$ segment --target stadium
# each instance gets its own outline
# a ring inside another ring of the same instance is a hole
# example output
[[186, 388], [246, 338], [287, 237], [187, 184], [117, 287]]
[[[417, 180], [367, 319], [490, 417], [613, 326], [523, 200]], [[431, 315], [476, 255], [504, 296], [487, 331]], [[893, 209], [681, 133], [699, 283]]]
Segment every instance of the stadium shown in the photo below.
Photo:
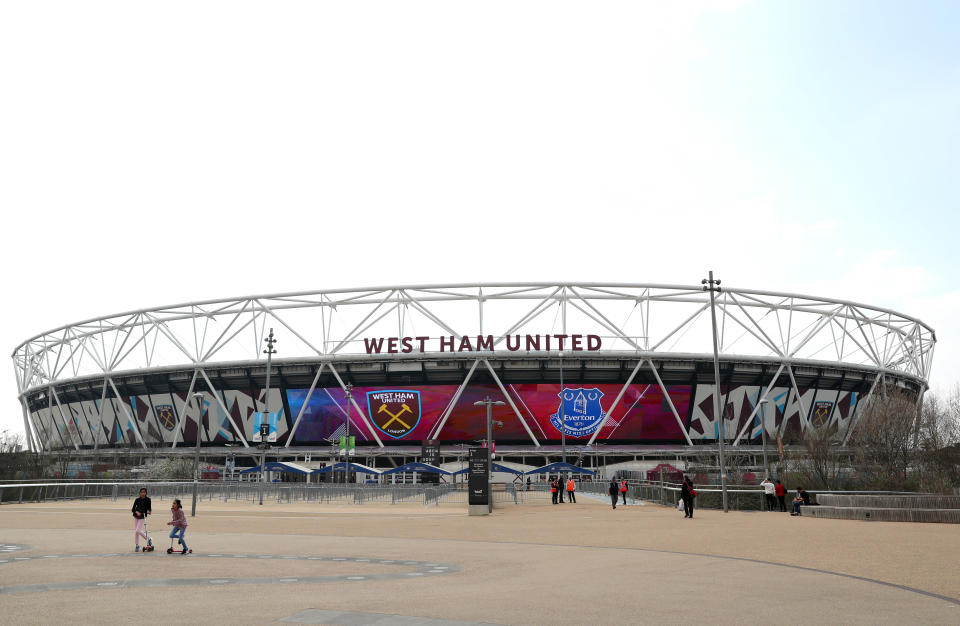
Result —
[[[722, 286], [715, 293], [715, 310], [705, 285], [578, 283], [501, 283], [376, 287], [249, 296], [143, 309], [74, 323], [35, 336], [18, 346], [12, 354], [27, 440], [34, 451], [188, 451], [199, 441], [206, 453], [242, 454], [264, 442], [277, 457], [333, 454], [333, 442], [346, 435], [354, 436], [359, 457], [416, 455], [426, 441], [441, 445], [446, 456], [487, 437], [485, 398], [505, 403], [493, 408], [493, 436], [498, 452], [558, 459], [560, 446], [584, 454], [644, 454], [659, 450], [708, 450], [717, 445], [720, 427], [714, 411], [714, 394], [719, 394], [725, 440], [735, 449], [756, 447], [762, 436], [790, 444], [812, 427], [825, 427], [843, 444], [878, 389], [894, 388], [919, 401], [926, 389], [936, 341], [934, 330], [918, 319], [880, 307], [836, 299]], [[714, 375], [712, 312], [716, 318], [719, 382]]]

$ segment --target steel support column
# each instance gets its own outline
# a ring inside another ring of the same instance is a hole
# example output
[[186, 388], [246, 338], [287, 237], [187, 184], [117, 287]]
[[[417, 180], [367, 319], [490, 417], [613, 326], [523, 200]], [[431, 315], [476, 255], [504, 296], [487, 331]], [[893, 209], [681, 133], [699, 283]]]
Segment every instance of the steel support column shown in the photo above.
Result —
[[[768, 385], [766, 390], [754, 407], [749, 417], [732, 444], [734, 446], [738, 446], [741, 438], [749, 428], [762, 402], [766, 400], [783, 371], [784, 367], [782, 363]], [[762, 428], [766, 428], [764, 424]]]
[[519, 411], [516, 405], [487, 359], [483, 359], [483, 363], [487, 368], [497, 384], [505, 398], [520, 421], [534, 445], [539, 448], [541, 445], [529, 427], [526, 421]]
[[285, 448], [289, 447], [293, 439], [295, 433], [298, 427], [316, 387], [324, 367], [324, 363], [321, 363], [314, 378], [295, 421], [291, 428], [291, 429], [287, 436], [287, 440], [284, 446]]
[[[183, 409], [177, 411], [177, 416], [178, 422], [175, 427], [173, 440], [171, 448], [176, 448], [178, 439], [182, 434], [186, 419], [187, 409], [189, 405], [189, 401], [184, 401]], [[187, 392], [188, 399], [192, 396], [199, 371], [195, 369], [189, 386]], [[171, 391], [170, 394], [176, 408], [177, 392]]]
[[476, 359], [472, 364], [465, 378], [458, 388], [450, 402], [444, 411], [437, 425], [433, 430], [430, 437], [432, 439], [437, 439], [447, 420], [454, 409], [462, 394], [469, 382], [477, 366], [480, 362], [480, 359]]
[[618, 404], [626, 390], [632, 382], [636, 375], [643, 365], [646, 359], [641, 358], [630, 374], [626, 382], [621, 388], [614, 402], [604, 415], [596, 430], [586, 444], [589, 446], [593, 444], [608, 419]]

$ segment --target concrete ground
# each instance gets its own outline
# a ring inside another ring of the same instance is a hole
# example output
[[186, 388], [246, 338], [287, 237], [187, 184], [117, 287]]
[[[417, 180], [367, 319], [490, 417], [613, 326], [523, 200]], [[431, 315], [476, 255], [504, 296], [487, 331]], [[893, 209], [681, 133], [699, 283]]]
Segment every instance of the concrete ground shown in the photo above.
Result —
[[0, 623], [188, 623], [218, 621], [240, 624], [289, 623], [370, 624], [461, 624], [752, 623], [765, 622], [871, 624], [882, 623], [960, 624], [960, 535], [952, 525], [845, 521], [792, 517], [787, 514], [698, 511], [691, 521], [672, 509], [653, 505], [616, 508], [584, 493], [577, 504], [508, 506], [487, 517], [468, 517], [465, 506], [280, 504], [202, 502], [186, 534], [194, 555], [165, 555], [169, 501], [155, 500], [150, 526], [158, 551], [134, 555], [130, 502], [92, 501], [0, 506]]

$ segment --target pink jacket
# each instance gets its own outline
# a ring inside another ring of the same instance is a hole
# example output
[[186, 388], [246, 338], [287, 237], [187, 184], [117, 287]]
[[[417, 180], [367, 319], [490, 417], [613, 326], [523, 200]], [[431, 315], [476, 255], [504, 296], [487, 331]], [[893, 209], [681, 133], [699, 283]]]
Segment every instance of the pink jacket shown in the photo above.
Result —
[[173, 512], [173, 525], [177, 528], [181, 529], [185, 529], [188, 525], [182, 508]]

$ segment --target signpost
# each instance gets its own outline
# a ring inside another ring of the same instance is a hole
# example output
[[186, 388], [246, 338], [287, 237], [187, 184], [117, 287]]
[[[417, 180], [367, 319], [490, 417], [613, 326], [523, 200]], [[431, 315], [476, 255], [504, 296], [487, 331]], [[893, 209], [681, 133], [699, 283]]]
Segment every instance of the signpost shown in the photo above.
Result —
[[[422, 444], [420, 462], [435, 466], [439, 466], [441, 461], [440, 454], [440, 447], [435, 440], [424, 440]], [[435, 473], [425, 472], [420, 474], [420, 479], [423, 484], [440, 484], [440, 475]]]
[[487, 515], [491, 513], [490, 472], [490, 458], [487, 448], [477, 447], [470, 447], [468, 461], [468, 493], [469, 515]]
[[422, 446], [421, 457], [421, 462], [429, 465], [439, 466], [440, 462], [440, 446], [431, 441], [425, 441]]
[[350, 460], [349, 456], [355, 454], [355, 436], [341, 436], [339, 443], [339, 451], [344, 457], [343, 473], [344, 477], [343, 483], [348, 484], [350, 473], [349, 468]]
[[268, 447], [267, 441], [269, 430], [269, 423], [261, 423], [259, 432], [261, 442], [258, 447], [259, 447], [261, 452], [260, 459], [260, 476], [258, 493], [259, 491], [259, 505], [263, 505], [263, 484], [266, 479], [265, 465], [266, 459], [265, 454]]

